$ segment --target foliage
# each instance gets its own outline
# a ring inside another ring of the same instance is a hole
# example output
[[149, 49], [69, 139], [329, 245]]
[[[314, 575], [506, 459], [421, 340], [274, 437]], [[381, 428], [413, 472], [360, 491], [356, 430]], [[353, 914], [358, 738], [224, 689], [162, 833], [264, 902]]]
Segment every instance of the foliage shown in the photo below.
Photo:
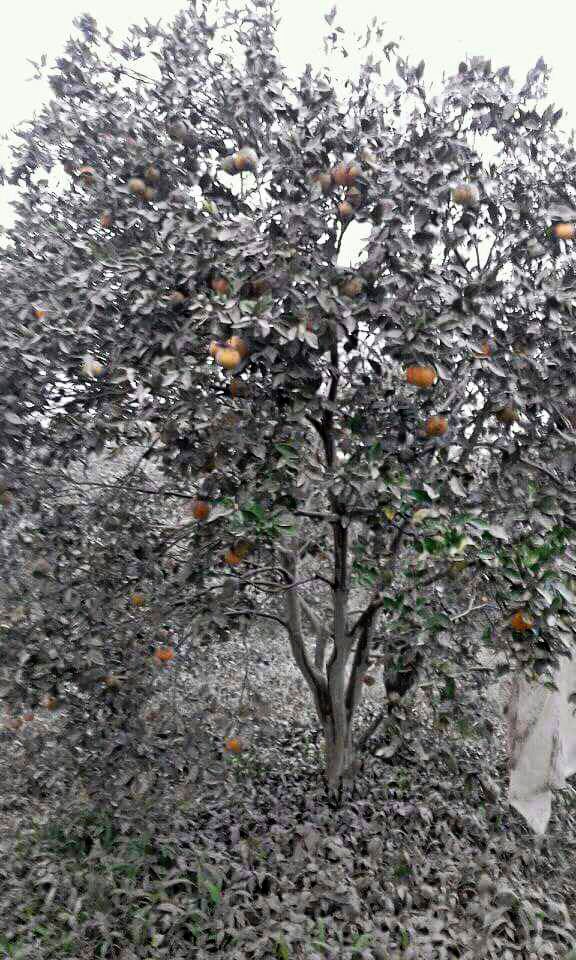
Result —
[[[500, 799], [502, 765], [488, 743], [470, 751], [458, 736], [441, 737], [432, 731], [407, 740], [408, 751], [400, 763], [372, 760], [354, 803], [336, 811], [315, 777], [315, 762], [302, 765], [299, 724], [286, 731], [277, 728], [272, 748], [264, 751], [266, 770], [259, 776], [239, 780], [231, 767], [216, 789], [207, 780], [189, 797], [164, 795], [122, 810], [103, 812], [70, 800], [65, 815], [51, 813], [2, 844], [0, 904], [4, 921], [1, 944], [5, 956], [55, 958], [64, 956], [162, 958], [226, 956], [232, 958], [337, 958], [341, 960], [398, 960], [417, 956], [435, 960], [446, 956], [529, 959], [532, 955], [563, 957], [574, 944], [574, 864], [571, 848], [574, 825], [574, 792], [570, 789], [558, 806], [552, 830], [544, 843], [531, 836], [522, 822]], [[498, 772], [489, 796], [481, 783], [487, 762]], [[420, 748], [428, 754], [428, 764], [413, 762]], [[286, 757], [296, 760], [287, 775]]]
[[[326, 738], [328, 783], [338, 790], [353, 757], [354, 722], [373, 652], [390, 657], [397, 637], [407, 638], [412, 663], [466, 664], [466, 651], [444, 641], [478, 606], [464, 595], [494, 597], [501, 615], [482, 640], [535, 678], [546, 677], [572, 644], [573, 416], [573, 267], [569, 235], [553, 225], [575, 219], [574, 146], [556, 131], [561, 112], [542, 104], [548, 68], [540, 60], [521, 86], [482, 57], [461, 64], [435, 97], [425, 90], [422, 64], [412, 68], [373, 22], [365, 64], [341, 93], [325, 69], [289, 78], [275, 46], [276, 16], [268, 0], [252, 0], [244, 6], [190, 4], [169, 29], [136, 26], [120, 48], [86, 15], [49, 76], [55, 99], [20, 134], [8, 180], [22, 189], [0, 266], [4, 315], [0, 372], [3, 403], [0, 416], [4, 544], [19, 544], [10, 561], [2, 645], [6, 700], [36, 709], [47, 694], [67, 712], [79, 746], [118, 723], [113, 745], [147, 750], [137, 709], [159, 667], [169, 670], [257, 618], [285, 630], [292, 656], [308, 683]], [[425, 389], [407, 382], [406, 368], [433, 365], [437, 381]], [[353, 269], [342, 264], [343, 250], [361, 227], [365, 238]], [[130, 457], [108, 484], [97, 470], [112, 456]], [[177, 653], [172, 664], [154, 664], [151, 653], [169, 640]], [[183, 506], [200, 498], [212, 506], [207, 520], [197, 521]], [[509, 624], [520, 607], [535, 624], [520, 636]], [[456, 605], [447, 606], [446, 579], [456, 575], [461, 588]], [[157, 76], [147, 79], [137, 67], [145, 52], [156, 63]], [[246, 390], [230, 391], [229, 355], [240, 358], [232, 375]], [[326, 44], [337, 53], [345, 41], [335, 27]], [[224, 364], [222, 346], [241, 335], [247, 354], [229, 345]], [[494, 160], [479, 151], [490, 142]]]

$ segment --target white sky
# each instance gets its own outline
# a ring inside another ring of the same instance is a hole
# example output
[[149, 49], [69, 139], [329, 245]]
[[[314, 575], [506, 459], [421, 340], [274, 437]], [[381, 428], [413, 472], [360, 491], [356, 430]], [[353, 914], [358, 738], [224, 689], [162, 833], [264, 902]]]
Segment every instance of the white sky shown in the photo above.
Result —
[[[509, 64], [515, 79], [522, 79], [540, 55], [553, 69], [550, 93], [553, 100], [566, 111], [561, 125], [567, 129], [576, 127], [576, 78], [574, 68], [574, 38], [576, 23], [576, 5], [573, 0], [551, 0], [546, 4], [532, 0], [488, 0], [472, 5], [470, 0], [400, 0], [387, 4], [380, 0], [342, 0], [338, 5], [340, 23], [359, 32], [374, 14], [388, 21], [389, 40], [401, 40], [401, 54], [415, 63], [425, 58], [428, 79], [438, 80], [444, 72], [453, 73], [464, 56], [477, 54], [491, 57], [495, 66]], [[110, 25], [121, 37], [132, 22], [157, 21], [160, 12], [165, 23], [185, 5], [184, 0], [53, 0], [22, 0], [11, 6], [10, 15], [0, 36], [0, 85], [3, 95], [0, 105], [0, 133], [8, 132], [14, 124], [31, 116], [48, 95], [47, 85], [40, 81], [28, 81], [34, 72], [27, 59], [38, 61], [44, 52], [50, 64], [59, 53], [72, 30], [72, 19], [84, 12], [92, 13], [101, 26]], [[284, 61], [291, 71], [296, 71], [308, 62], [317, 63], [322, 55], [321, 38], [328, 28], [322, 16], [333, 6], [331, 0], [279, 0], [282, 22], [279, 39]], [[0, 221], [7, 223], [6, 191], [0, 198]]]

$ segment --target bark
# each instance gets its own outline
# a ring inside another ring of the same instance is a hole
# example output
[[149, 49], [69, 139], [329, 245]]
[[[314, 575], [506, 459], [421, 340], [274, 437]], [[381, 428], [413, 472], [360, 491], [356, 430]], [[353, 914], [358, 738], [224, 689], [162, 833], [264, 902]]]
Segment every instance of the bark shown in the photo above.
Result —
[[339, 793], [348, 774], [353, 765], [355, 753], [351, 737], [351, 730], [348, 724], [344, 730], [336, 728], [329, 718], [324, 724], [324, 731], [326, 755], [325, 776], [328, 789], [330, 794], [334, 795]]

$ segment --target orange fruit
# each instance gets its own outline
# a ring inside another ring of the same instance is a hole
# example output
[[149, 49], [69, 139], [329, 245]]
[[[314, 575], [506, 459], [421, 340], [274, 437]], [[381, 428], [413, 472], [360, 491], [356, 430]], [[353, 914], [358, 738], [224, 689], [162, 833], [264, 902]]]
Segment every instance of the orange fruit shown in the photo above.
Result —
[[213, 277], [210, 283], [212, 290], [219, 295], [228, 296], [230, 292], [230, 285], [227, 279], [223, 277]]
[[103, 373], [104, 369], [103, 365], [98, 361], [87, 357], [82, 366], [82, 372], [84, 376], [97, 378]]
[[225, 347], [217, 350], [215, 356], [216, 362], [221, 366], [228, 370], [233, 369], [238, 366], [242, 358], [238, 350], [233, 349], [229, 347]]
[[247, 556], [251, 549], [250, 544], [245, 542], [243, 543], [239, 543], [229, 549], [224, 558], [226, 563], [233, 566], [237, 565]]
[[436, 415], [428, 418], [425, 425], [425, 432], [430, 437], [436, 437], [444, 435], [447, 431], [448, 427], [448, 422], [445, 417]]
[[249, 348], [247, 343], [239, 336], [235, 335], [230, 338], [226, 343], [226, 345], [237, 351], [243, 360], [249, 353]]
[[510, 621], [510, 625], [513, 631], [518, 632], [524, 632], [532, 628], [534, 624], [533, 619], [522, 611], [516, 611]]
[[330, 192], [333, 186], [332, 176], [330, 172], [322, 172], [315, 174], [313, 178], [320, 187], [324, 195]]
[[342, 163], [336, 165], [331, 172], [332, 178], [335, 184], [339, 186], [351, 186], [357, 178], [362, 173], [360, 166], [354, 162]]
[[34, 315], [37, 319], [41, 319], [45, 317], [47, 312], [45, 309], [34, 307], [33, 310]]
[[354, 216], [354, 209], [351, 203], [346, 200], [338, 204], [338, 212], [339, 218], [343, 221], [347, 221], [351, 220]]
[[479, 192], [477, 187], [472, 184], [460, 184], [452, 190], [452, 199], [454, 203], [464, 206], [473, 206], [479, 201]]
[[241, 398], [245, 398], [248, 394], [248, 385], [239, 379], [234, 379], [230, 385], [230, 395], [235, 399]]
[[495, 413], [495, 417], [502, 423], [508, 425], [512, 425], [517, 419], [517, 412], [515, 407], [511, 404], [507, 404]]
[[200, 500], [196, 500], [192, 502], [192, 514], [196, 520], [201, 521], [205, 520], [209, 515], [211, 508], [210, 504], [208, 502]]
[[167, 126], [167, 132], [171, 139], [182, 142], [186, 136], [188, 129], [185, 123], [177, 119], [173, 119]]
[[140, 607], [144, 605], [144, 595], [140, 593], [134, 593], [130, 599], [131, 604], [135, 607]]
[[351, 187], [346, 194], [345, 200], [352, 205], [356, 209], [361, 206], [362, 202], [362, 194], [361, 190], [357, 187]]
[[96, 172], [94, 168], [90, 166], [84, 166], [79, 169], [78, 174], [82, 180], [85, 185], [92, 185], [95, 179]]
[[270, 287], [268, 280], [264, 277], [254, 277], [251, 282], [251, 291], [253, 296], [258, 297], [262, 296], [269, 291]]
[[100, 217], [100, 224], [102, 228], [106, 229], [111, 227], [113, 222], [113, 214], [109, 211], [104, 211]]
[[239, 172], [247, 170], [254, 172], [256, 172], [258, 164], [258, 156], [255, 150], [249, 147], [242, 147], [234, 156], [234, 163], [235, 169]]
[[138, 177], [133, 177], [128, 180], [128, 184], [127, 184], [129, 192], [137, 196], [143, 196], [147, 188], [146, 184], [144, 180]]
[[47, 709], [52, 711], [58, 708], [58, 700], [52, 695], [47, 694], [43, 696], [40, 702], [41, 706]]
[[161, 176], [160, 170], [151, 163], [146, 169], [144, 175], [145, 179], [151, 183], [157, 182]]
[[356, 297], [362, 293], [364, 285], [364, 281], [359, 277], [350, 277], [345, 280], [341, 287], [341, 291], [347, 296], [352, 297]]
[[159, 648], [155, 650], [154, 655], [155, 660], [160, 663], [170, 662], [174, 657], [174, 652], [173, 648], [169, 647], [165, 647], [163, 648]]
[[434, 385], [436, 378], [436, 370], [432, 367], [415, 365], [408, 367], [406, 375], [407, 382], [412, 385], [425, 389], [429, 388]]
[[573, 240], [576, 235], [576, 226], [571, 223], [558, 223], [553, 225], [552, 232], [557, 239], [568, 240]]
[[170, 292], [167, 296], [169, 303], [176, 306], [182, 304], [186, 299], [186, 295], [180, 291], [177, 290]]
[[221, 163], [222, 169], [228, 174], [232, 176], [239, 172], [236, 167], [235, 162], [235, 155], [231, 155], [224, 157]]
[[238, 754], [242, 751], [242, 745], [239, 739], [235, 737], [225, 740], [225, 749], [230, 752]]

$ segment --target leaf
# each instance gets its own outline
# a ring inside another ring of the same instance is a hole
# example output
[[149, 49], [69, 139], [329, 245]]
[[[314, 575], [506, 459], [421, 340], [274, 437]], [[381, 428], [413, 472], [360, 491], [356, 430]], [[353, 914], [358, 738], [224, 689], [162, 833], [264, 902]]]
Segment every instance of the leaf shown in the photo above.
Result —
[[490, 533], [491, 536], [497, 539], [503, 540], [507, 540], [509, 537], [508, 533], [503, 526], [494, 524], [486, 526], [486, 531]]
[[6, 420], [14, 425], [20, 425], [24, 422], [21, 417], [9, 410], [4, 410], [3, 415]]
[[460, 481], [457, 477], [454, 476], [449, 479], [449, 485], [451, 490], [456, 496], [461, 497], [467, 497], [467, 492], [462, 485]]

